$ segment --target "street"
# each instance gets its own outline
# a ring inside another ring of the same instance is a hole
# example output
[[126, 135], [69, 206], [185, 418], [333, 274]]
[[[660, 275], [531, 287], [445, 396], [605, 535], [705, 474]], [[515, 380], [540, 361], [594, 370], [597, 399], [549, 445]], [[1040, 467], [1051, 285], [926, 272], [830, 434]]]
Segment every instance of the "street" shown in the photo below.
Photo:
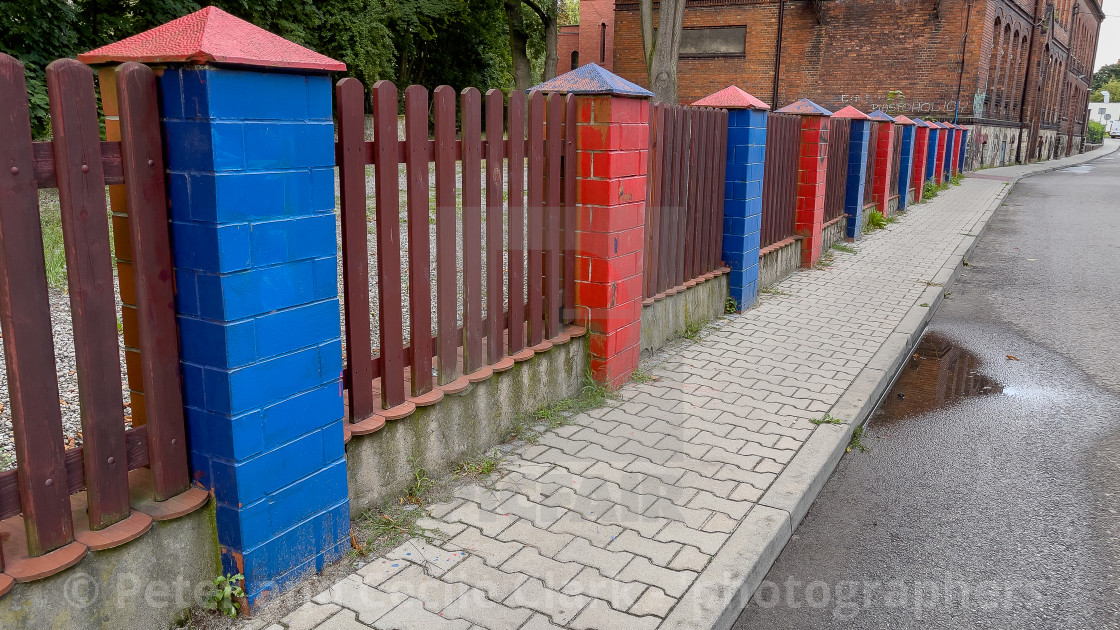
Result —
[[843, 459], [734, 627], [738, 630], [812, 628], [1120, 628], [1118, 516], [1120, 512], [1120, 376], [1115, 367], [1120, 341], [1115, 305], [1120, 302], [1120, 157], [1114, 154], [1087, 164], [1021, 180], [994, 216], [976, 251], [934, 318], [923, 341], [861, 438], [867, 452], [854, 448]]

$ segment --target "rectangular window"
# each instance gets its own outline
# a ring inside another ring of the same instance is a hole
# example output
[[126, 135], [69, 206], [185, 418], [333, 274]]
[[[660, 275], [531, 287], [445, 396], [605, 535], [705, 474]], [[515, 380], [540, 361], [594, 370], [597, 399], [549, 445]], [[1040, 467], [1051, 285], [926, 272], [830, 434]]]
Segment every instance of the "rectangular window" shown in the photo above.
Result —
[[740, 57], [745, 56], [746, 26], [733, 26], [731, 27], [703, 28], [687, 28], [682, 30], [680, 53], [681, 58]]

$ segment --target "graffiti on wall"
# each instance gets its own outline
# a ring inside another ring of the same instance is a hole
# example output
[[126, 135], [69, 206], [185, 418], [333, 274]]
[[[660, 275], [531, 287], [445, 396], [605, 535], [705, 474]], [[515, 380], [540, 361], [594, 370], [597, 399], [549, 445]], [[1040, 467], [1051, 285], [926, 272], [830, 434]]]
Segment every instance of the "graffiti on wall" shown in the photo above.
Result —
[[[850, 105], [865, 111], [881, 110], [889, 114], [923, 115], [942, 114], [952, 114], [957, 111], [958, 102], [954, 100], [942, 101], [933, 101], [911, 100], [898, 91], [893, 91], [883, 95], [875, 95], [841, 94], [840, 99], [841, 106]], [[969, 100], [963, 96], [960, 105], [960, 113], [966, 115], [969, 111]], [[977, 103], [983, 103], [984, 94], [977, 94], [971, 100], [974, 111]]]

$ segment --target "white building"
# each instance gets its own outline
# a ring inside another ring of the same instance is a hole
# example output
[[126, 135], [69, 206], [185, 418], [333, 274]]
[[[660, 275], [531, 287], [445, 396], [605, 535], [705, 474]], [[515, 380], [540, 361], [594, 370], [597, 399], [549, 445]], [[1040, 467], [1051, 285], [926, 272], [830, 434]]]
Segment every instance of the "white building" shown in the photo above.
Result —
[[[1106, 124], [1110, 121], [1120, 120], [1120, 102], [1113, 101], [1109, 103], [1095, 102], [1089, 102], [1088, 112], [1090, 120]], [[1112, 95], [1112, 99], [1120, 99], [1120, 95]]]

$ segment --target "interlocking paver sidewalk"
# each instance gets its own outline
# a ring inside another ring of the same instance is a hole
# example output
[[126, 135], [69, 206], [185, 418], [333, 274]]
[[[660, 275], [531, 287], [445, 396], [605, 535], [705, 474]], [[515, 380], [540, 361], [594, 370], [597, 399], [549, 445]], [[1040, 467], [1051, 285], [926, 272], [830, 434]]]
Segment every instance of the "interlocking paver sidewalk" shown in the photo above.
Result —
[[[908, 211], [900, 221], [859, 241], [857, 254], [837, 253], [831, 267], [795, 273], [746, 313], [720, 320], [702, 340], [661, 354], [652, 382], [626, 384], [609, 405], [583, 414], [529, 446], [521, 447], [488, 484], [458, 488], [452, 501], [434, 506], [422, 525], [445, 531], [446, 542], [409, 541], [336, 584], [280, 623], [284, 628], [472, 628], [506, 629], [712, 627], [728, 594], [717, 594], [712, 618], [698, 619], [681, 604], [725, 554], [744, 554], [741, 543], [730, 549], [729, 537], [750, 540], [752, 529], [778, 513], [794, 526], [798, 520], [766, 503], [764, 496], [800, 452], [810, 450], [814, 433], [837, 428], [811, 423], [833, 409], [877, 353], [905, 354], [909, 347], [891, 347], [891, 336], [927, 293], [936, 275], [980, 229], [1009, 186], [1005, 181], [976, 178]], [[734, 591], [748, 565], [725, 586]]]

